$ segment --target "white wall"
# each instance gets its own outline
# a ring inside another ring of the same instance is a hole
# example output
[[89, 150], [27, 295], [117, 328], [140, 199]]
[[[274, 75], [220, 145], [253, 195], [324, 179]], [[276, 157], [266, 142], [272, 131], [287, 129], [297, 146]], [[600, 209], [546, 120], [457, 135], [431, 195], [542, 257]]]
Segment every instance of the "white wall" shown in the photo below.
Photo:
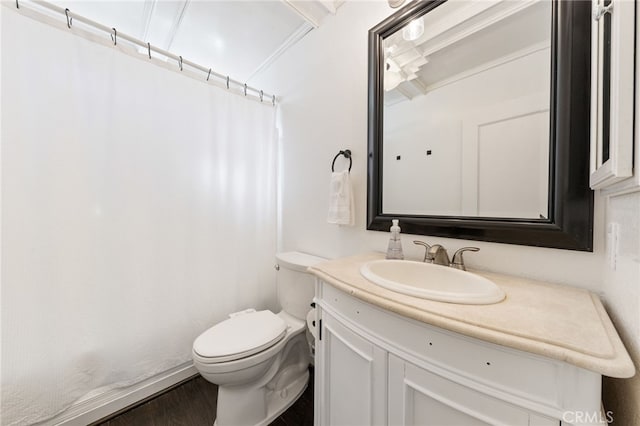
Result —
[[613, 195], [609, 198], [607, 205], [607, 225], [611, 232], [615, 232], [613, 227], [618, 226], [617, 237], [607, 241], [607, 245], [615, 253], [611, 259], [607, 258], [604, 277], [604, 294], [610, 306], [613, 315], [621, 324], [629, 336], [637, 337], [629, 342], [629, 348], [640, 355], [640, 342], [637, 338], [640, 334], [640, 192], [638, 191], [629, 194]]
[[[607, 226], [615, 225], [619, 226], [618, 241], [611, 244], [611, 249], [618, 252], [615, 261], [606, 263], [603, 288], [606, 307], [636, 366], [636, 370], [640, 371], [640, 191], [632, 193], [612, 196], [607, 204]], [[632, 379], [604, 379], [604, 399], [607, 410], [613, 410], [617, 425], [640, 425], [640, 373]]]
[[[612, 238], [606, 238], [607, 252], [613, 254], [604, 265], [603, 291], [605, 306], [634, 361], [637, 371], [635, 377], [628, 379], [619, 379], [605, 378], [603, 396], [606, 408], [614, 413], [615, 424], [623, 426], [640, 424], [640, 362], [640, 123], [640, 57], [636, 54], [635, 129], [635, 140], [634, 177], [621, 182], [612, 189], [606, 191], [606, 229], [611, 232]], [[640, 33], [636, 32], [636, 46], [640, 46]], [[636, 29], [640, 24], [640, 15], [636, 12]]]
[[[367, 44], [368, 30], [393, 12], [384, 1], [371, 2], [346, 2], [334, 17], [328, 17], [320, 28], [313, 31], [287, 52], [253, 83], [272, 88], [281, 98], [279, 115], [281, 131], [281, 248], [300, 250], [332, 258], [368, 251], [386, 251], [388, 232], [366, 231], [367, 123]], [[410, 242], [415, 239], [437, 242], [452, 250], [471, 244], [481, 248], [480, 252], [467, 256], [466, 261], [472, 267], [580, 286], [598, 291], [602, 282], [603, 246], [603, 219], [598, 202], [595, 223], [595, 252], [591, 253], [429, 237], [404, 235], [404, 250], [407, 257], [422, 258], [422, 252]], [[353, 151], [352, 181], [354, 186], [357, 221], [354, 227], [340, 227], [326, 223], [331, 160], [339, 150], [347, 148]]]
[[[550, 74], [550, 49], [535, 51], [457, 80], [409, 100], [402, 101], [384, 108], [383, 211], [390, 214], [396, 213], [438, 215], [459, 215], [539, 218], [540, 213], [547, 215], [547, 189], [549, 130], [548, 114]], [[539, 111], [539, 103], [548, 110], [538, 114], [533, 113]], [[461, 156], [463, 151], [478, 154]], [[541, 182], [544, 194], [540, 203]], [[474, 147], [462, 146], [466, 142]], [[495, 193], [500, 199], [492, 198]]]

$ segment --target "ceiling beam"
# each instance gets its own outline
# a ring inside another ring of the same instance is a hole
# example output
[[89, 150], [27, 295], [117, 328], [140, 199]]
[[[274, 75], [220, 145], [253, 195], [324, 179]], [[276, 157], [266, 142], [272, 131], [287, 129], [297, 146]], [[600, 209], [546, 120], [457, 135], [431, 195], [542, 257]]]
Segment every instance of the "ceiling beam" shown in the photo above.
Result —
[[183, 0], [182, 3], [178, 9], [170, 30], [166, 37], [165, 42], [166, 50], [170, 50], [173, 42], [181, 24], [186, 14], [187, 9], [191, 1], [189, 0]]
[[318, 9], [323, 9], [317, 7], [317, 3], [315, 1], [295, 0], [282, 0], [282, 2], [288, 6], [300, 16], [315, 28], [319, 27], [322, 19], [324, 16], [318, 12]]
[[338, 6], [337, 6], [335, 1], [331, 0], [317, 0], [319, 4], [323, 6], [330, 14], [335, 15], [337, 11]]
[[140, 34], [140, 40], [148, 40], [149, 29], [154, 11], [156, 6], [157, 0], [145, 0], [144, 3], [143, 15], [142, 30]]
[[314, 28], [308, 22], [304, 22], [301, 26], [288, 37], [268, 58], [259, 65], [247, 79], [248, 83], [255, 77], [270, 66], [271, 64], [287, 50], [305, 36], [305, 35]]
[[395, 88], [395, 90], [409, 100], [412, 100], [414, 96], [414, 95], [405, 88], [404, 88], [402, 84], [401, 84]]

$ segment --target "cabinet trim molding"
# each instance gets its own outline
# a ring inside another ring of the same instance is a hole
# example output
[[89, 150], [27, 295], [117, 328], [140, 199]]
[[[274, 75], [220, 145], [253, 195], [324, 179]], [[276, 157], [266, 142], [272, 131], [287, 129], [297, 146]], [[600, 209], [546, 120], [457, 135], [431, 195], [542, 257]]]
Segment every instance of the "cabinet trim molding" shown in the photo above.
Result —
[[[635, 1], [611, 0], [606, 13], [602, 13], [604, 0], [593, 0], [592, 29], [591, 39], [592, 47], [591, 70], [591, 120], [590, 185], [592, 189], [602, 189], [633, 176], [634, 117], [634, 91], [629, 89], [634, 86], [634, 71]], [[609, 53], [605, 55], [605, 44]], [[608, 44], [605, 37], [609, 37]]]

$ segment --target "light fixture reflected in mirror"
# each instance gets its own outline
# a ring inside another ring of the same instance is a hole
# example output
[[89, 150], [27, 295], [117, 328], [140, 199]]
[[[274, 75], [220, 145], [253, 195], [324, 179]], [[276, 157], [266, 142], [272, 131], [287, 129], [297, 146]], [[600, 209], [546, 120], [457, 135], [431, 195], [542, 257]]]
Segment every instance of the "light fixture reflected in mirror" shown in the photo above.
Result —
[[388, 0], [388, 3], [391, 8], [397, 8], [401, 6], [404, 2], [406, 0]]
[[417, 39], [424, 34], [424, 25], [423, 18], [419, 16], [419, 18], [412, 20], [407, 26], [403, 28], [402, 33], [403, 38], [408, 41], [412, 41]]

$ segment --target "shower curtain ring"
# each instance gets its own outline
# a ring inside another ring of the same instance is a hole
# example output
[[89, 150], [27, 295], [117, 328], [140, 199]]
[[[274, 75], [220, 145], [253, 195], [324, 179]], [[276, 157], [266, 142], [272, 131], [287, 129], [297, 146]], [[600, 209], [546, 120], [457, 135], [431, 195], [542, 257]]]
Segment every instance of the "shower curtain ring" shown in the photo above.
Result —
[[272, 96], [272, 105], [275, 106], [275, 102], [276, 98], [275, 94], [273, 95]]
[[179, 65], [180, 71], [183, 71], [183, 60], [182, 56], [179, 56]]
[[264, 101], [263, 100], [263, 94], [264, 96], [263, 91], [262, 89], [260, 92], [260, 102]]
[[112, 33], [111, 37], [114, 43], [114, 46], [117, 45], [117, 31], [115, 27], [111, 29], [113, 29], [113, 35]]
[[151, 49], [150, 42], [147, 43], [148, 47], [148, 55], [149, 59], [153, 58], [151, 56]]
[[226, 81], [226, 88], [229, 89], [229, 83], [230, 79], [228, 75], [227, 74]]
[[19, 2], [20, 1], [16, 0], [16, 8], [19, 9]]
[[209, 68], [208, 75], [206, 81], [210, 81], [209, 80], [211, 74], [211, 70], [212, 72], [211, 68]]
[[67, 25], [70, 30], [72, 23], [72, 18], [70, 18], [69, 13], [70, 11], [67, 7], [65, 10], [65, 13], [67, 21]]
[[247, 96], [247, 85], [245, 82], [244, 87], [244, 96]]

